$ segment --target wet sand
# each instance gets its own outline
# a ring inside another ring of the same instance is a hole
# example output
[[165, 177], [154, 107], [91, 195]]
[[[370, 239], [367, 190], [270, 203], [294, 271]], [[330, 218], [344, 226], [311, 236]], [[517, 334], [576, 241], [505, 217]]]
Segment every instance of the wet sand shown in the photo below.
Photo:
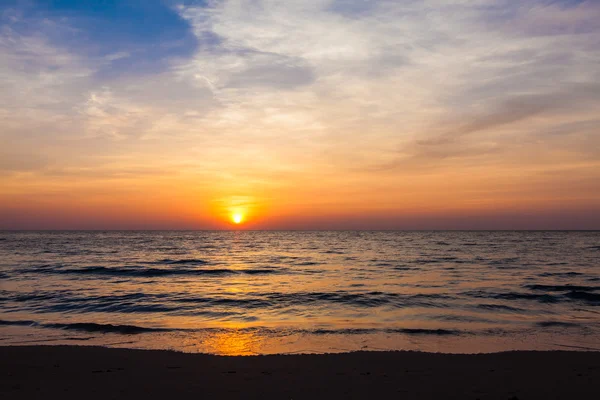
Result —
[[199, 399], [373, 399], [386, 398], [409, 399], [517, 399], [521, 400], [544, 399], [593, 399], [600, 395], [600, 352], [513, 352], [472, 355], [439, 354], [412, 352], [365, 352], [319, 355], [290, 355], [231, 357], [149, 350], [138, 350], [67, 346], [42, 346], [20, 347], [0, 347], [0, 399], [166, 399], [192, 398]]

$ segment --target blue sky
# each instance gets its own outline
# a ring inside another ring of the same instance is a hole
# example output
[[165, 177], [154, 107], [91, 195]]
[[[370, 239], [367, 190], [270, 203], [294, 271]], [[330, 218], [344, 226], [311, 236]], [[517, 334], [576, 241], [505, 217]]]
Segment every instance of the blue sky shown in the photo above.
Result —
[[[27, 34], [33, 31], [44, 33], [50, 44], [90, 57], [115, 57], [112, 61], [98, 71], [99, 75], [112, 76], [123, 73], [152, 73], [168, 68], [168, 61], [173, 58], [185, 58], [193, 55], [198, 46], [198, 39], [193, 33], [189, 24], [175, 11], [171, 2], [134, 0], [94, 1], [89, 0], [77, 1], [17, 1], [12, 2], [13, 7], [5, 12], [3, 22], [19, 34]], [[18, 19], [12, 22], [13, 17]]]

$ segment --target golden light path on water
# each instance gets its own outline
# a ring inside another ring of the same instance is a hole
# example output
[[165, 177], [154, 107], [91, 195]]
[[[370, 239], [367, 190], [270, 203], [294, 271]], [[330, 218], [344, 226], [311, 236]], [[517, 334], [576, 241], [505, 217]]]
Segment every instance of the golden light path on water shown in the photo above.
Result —
[[202, 347], [210, 353], [222, 355], [247, 355], [260, 354], [263, 342], [264, 342], [265, 338], [257, 335], [255, 333], [238, 330], [216, 333], [210, 336], [202, 343]]

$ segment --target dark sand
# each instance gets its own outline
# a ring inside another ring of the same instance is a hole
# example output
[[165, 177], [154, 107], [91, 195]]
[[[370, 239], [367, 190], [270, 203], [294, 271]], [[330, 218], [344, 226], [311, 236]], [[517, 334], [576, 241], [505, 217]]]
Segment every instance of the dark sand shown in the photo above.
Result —
[[521, 399], [600, 399], [600, 352], [515, 352], [475, 355], [456, 355], [410, 352], [365, 352], [323, 355], [293, 355], [229, 357], [180, 353], [165, 351], [114, 349], [95, 347], [36, 346], [32, 347], [0, 347], [0, 399], [176, 399], [183, 398], [206, 399], [397, 399]]

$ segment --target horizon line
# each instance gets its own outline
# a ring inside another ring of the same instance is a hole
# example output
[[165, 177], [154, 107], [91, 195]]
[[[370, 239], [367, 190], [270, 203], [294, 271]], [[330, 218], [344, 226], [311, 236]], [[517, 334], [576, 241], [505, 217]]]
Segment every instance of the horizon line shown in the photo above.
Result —
[[600, 228], [596, 229], [0, 229], [0, 232], [600, 232]]

